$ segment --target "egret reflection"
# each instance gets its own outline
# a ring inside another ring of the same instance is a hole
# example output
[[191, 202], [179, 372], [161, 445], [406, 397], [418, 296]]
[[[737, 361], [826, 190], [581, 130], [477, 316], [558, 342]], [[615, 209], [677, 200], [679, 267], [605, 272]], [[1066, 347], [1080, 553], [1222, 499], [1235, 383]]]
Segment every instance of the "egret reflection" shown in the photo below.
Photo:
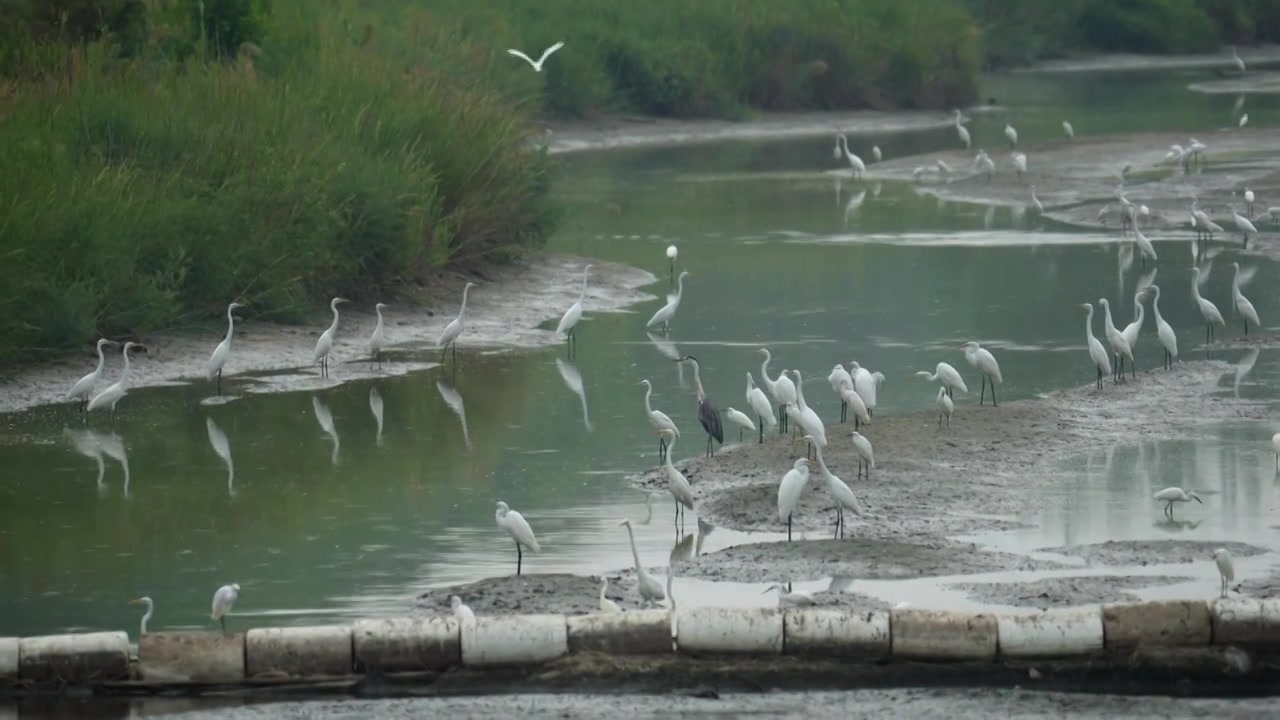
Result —
[[557, 357], [556, 364], [561, 377], [568, 389], [578, 397], [581, 403], [582, 415], [585, 429], [590, 433], [594, 429], [589, 419], [588, 408], [583, 381], [580, 373], [574, 364]]
[[335, 427], [332, 415], [327, 406], [316, 397], [312, 396], [314, 414], [322, 430], [329, 436], [332, 443], [331, 463], [336, 466], [338, 463], [340, 444], [340, 439]]
[[229, 496], [234, 497], [235, 493], [234, 486], [234, 467], [228, 438], [211, 417], [206, 417], [207, 430], [210, 443], [214, 451], [226, 466], [227, 472], [227, 490]]
[[842, 227], [847, 228], [850, 218], [864, 202], [867, 194], [866, 190], [861, 191], [852, 195], [846, 204], [843, 211], [843, 223]]
[[1260, 353], [1260, 348], [1254, 347], [1245, 352], [1242, 357], [1233, 368], [1233, 391], [1234, 395], [1238, 400], [1240, 386], [1244, 380], [1246, 380], [1253, 370]]
[[124, 478], [122, 492], [125, 499], [130, 499], [130, 468], [125, 446], [121, 437], [114, 432], [107, 433], [97, 433], [97, 440], [104, 454], [118, 462], [122, 467]]
[[463, 399], [456, 389], [449, 384], [443, 381], [437, 381], [437, 388], [442, 398], [445, 402], [459, 418], [464, 438], [465, 447], [470, 450], [471, 446]]
[[376, 438], [376, 445], [381, 447], [383, 443], [384, 411], [384, 407], [383, 400], [376, 386], [370, 387], [368, 400], [371, 412], [376, 422], [377, 431]]
[[73, 430], [64, 426], [63, 435], [69, 439], [75, 452], [96, 462], [98, 471], [96, 482], [96, 486], [100, 494], [105, 491], [105, 464], [102, 447], [97, 438], [95, 432], [85, 429]]
[[673, 564], [678, 562], [689, 561], [694, 557], [696, 547], [695, 542], [697, 534], [692, 532], [685, 535], [681, 539], [677, 533], [678, 539], [671, 551], [669, 557], [669, 563]]
[[[673, 361], [679, 361], [683, 356], [676, 345], [674, 341], [666, 337], [660, 337], [649, 331], [647, 335], [652, 345], [665, 357]], [[688, 388], [683, 371], [684, 363], [676, 362], [679, 384], [681, 388]]]

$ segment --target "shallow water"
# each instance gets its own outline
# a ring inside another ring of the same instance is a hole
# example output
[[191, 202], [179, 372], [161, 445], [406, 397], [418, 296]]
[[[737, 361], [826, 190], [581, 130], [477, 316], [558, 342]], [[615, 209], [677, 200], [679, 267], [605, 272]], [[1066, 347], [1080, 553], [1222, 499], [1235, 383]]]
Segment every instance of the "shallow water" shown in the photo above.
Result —
[[[653, 293], [666, 294], [666, 244], [679, 244], [679, 266], [692, 272], [670, 335], [649, 337], [642, 326], [661, 300], [615, 315], [586, 314], [577, 358], [566, 364], [563, 351], [465, 353], [455, 378], [445, 369], [308, 393], [250, 396], [224, 405], [201, 405], [206, 385], [132, 391], [114, 424], [96, 416], [85, 427], [71, 408], [55, 407], [5, 418], [0, 454], [0, 636], [93, 628], [137, 628], [129, 599], [146, 593], [156, 599], [155, 629], [203, 627], [214, 588], [232, 580], [244, 588], [232, 623], [320, 623], [350, 616], [407, 612], [422, 590], [514, 572], [513, 544], [494, 528], [493, 502], [503, 499], [529, 519], [545, 551], [525, 558], [527, 572], [601, 573], [630, 566], [621, 518], [632, 518], [645, 565], [662, 569], [673, 552], [670, 497], [630, 489], [625, 476], [654, 464], [657, 444], [642, 413], [642, 377], [655, 382], [654, 405], [673, 416], [684, 432], [675, 457], [701, 454], [705, 439], [695, 420], [691, 372], [670, 359], [690, 352], [700, 359], [707, 391], [719, 406], [743, 407], [744, 374], [760, 372], [759, 345], [774, 349], [774, 365], [803, 371], [809, 402], [828, 420], [838, 409], [824, 379], [834, 363], [855, 360], [888, 376], [877, 412], [902, 413], [931, 407], [934, 389], [906, 376], [945, 359], [977, 383], [957, 346], [975, 338], [998, 354], [1005, 378], [1001, 401], [1089, 382], [1079, 303], [1109, 296], [1119, 320], [1129, 321], [1141, 264], [1126, 264], [1116, 235], [1073, 231], [1021, 210], [939, 202], [900, 183], [856, 183], [836, 172], [831, 137], [771, 142], [740, 142], [567, 156], [559, 191], [570, 210], [550, 249], [636, 264], [664, 277]], [[971, 538], [986, 546], [1016, 552], [1110, 540], [1178, 538], [1241, 541], [1280, 548], [1269, 425], [1204, 426], [1201, 436], [1167, 444], [1117, 437], [1115, 447], [1081, 447], [1056, 513], [1021, 520], [1036, 527]], [[1188, 93], [1186, 84], [1212, 75], [1202, 69], [1158, 73], [1011, 75], [989, 80], [999, 111], [971, 113], [975, 147], [1000, 148], [1004, 121], [1014, 121], [1026, 145], [1059, 140], [1061, 119], [1071, 119], [1078, 133], [1182, 129], [1205, 138], [1232, 121], [1233, 97]], [[1164, 315], [1178, 330], [1182, 357], [1202, 357], [1203, 330], [1187, 289], [1192, 248], [1185, 233], [1155, 234]], [[969, 602], [936, 580], [860, 582], [847, 589], [894, 602], [949, 605]], [[953, 147], [953, 129], [853, 137], [853, 148], [867, 158], [873, 141], [891, 156]], [[760, 586], [676, 580], [676, 596], [685, 603], [768, 605]], [[1224, 376], [1221, 392], [1275, 400], [1277, 350], [1263, 349], [1239, 384]], [[1196, 524], [1165, 525], [1149, 494], [1171, 484], [1205, 489], [1206, 505], [1176, 510]], [[1280, 275], [1271, 262], [1249, 258], [1260, 270], [1248, 292], [1265, 323], [1279, 316]], [[1205, 581], [1151, 589], [1150, 596], [1212, 594], [1212, 567], [1159, 570]], [[1233, 248], [1224, 246], [1203, 294], [1227, 309]], [[716, 528], [702, 538], [703, 554], [737, 543], [780, 538]], [[1253, 95], [1244, 103], [1254, 125], [1280, 118], [1280, 100]], [[1144, 368], [1160, 363], [1150, 317], [1137, 353]], [[1241, 571], [1265, 573], [1273, 555], [1240, 562]], [[824, 589], [829, 578], [795, 578], [797, 588]], [[1002, 581], [1040, 576], [995, 574], [967, 579]], [[1247, 353], [1237, 348], [1220, 354], [1234, 363]]]

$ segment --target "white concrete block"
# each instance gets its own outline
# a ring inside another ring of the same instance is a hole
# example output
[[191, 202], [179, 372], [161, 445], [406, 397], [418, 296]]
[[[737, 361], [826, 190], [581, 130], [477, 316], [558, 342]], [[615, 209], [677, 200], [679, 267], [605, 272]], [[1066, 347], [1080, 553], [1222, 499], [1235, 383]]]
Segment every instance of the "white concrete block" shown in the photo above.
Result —
[[237, 683], [245, 680], [245, 635], [241, 633], [225, 635], [220, 632], [162, 632], [148, 633], [140, 637], [138, 654], [140, 672], [143, 680], [168, 682], [213, 683]]
[[353, 673], [353, 645], [351, 627], [343, 625], [272, 628], [254, 628], [246, 634], [246, 674], [250, 679], [262, 676], [287, 676], [304, 677], [349, 675]]
[[10, 681], [18, 679], [19, 675], [20, 647], [19, 637], [0, 637], [0, 681]]
[[1072, 608], [1050, 610], [1030, 615], [1002, 615], [997, 617], [999, 652], [1002, 657], [1016, 658], [1029, 657], [1059, 657], [1084, 655], [1101, 652], [1104, 646], [1104, 632], [1100, 609]]
[[891, 651], [893, 656], [912, 659], [937, 660], [975, 660], [994, 659], [996, 655], [998, 632], [995, 616], [990, 614], [905, 608], [891, 610]]
[[1213, 636], [1212, 643], [1220, 645], [1234, 644], [1251, 645], [1280, 645], [1280, 599], [1221, 599], [1214, 602], [1212, 609]]
[[677, 610], [678, 639], [677, 645], [680, 652], [701, 653], [737, 653], [780, 654], [783, 646], [783, 615], [780, 610], [769, 608], [722, 608], [697, 607]]
[[569, 652], [594, 651], [617, 655], [670, 654], [673, 650], [670, 612], [662, 609], [653, 609], [616, 613], [600, 613], [567, 617], [568, 639]]
[[389, 672], [428, 670], [442, 670], [461, 665], [460, 620], [451, 616], [430, 616], [426, 617], [402, 617], [360, 620], [353, 623], [354, 655], [357, 671], [374, 670]]
[[461, 630], [461, 657], [464, 666], [523, 665], [543, 663], [565, 655], [568, 651], [567, 621], [564, 615], [481, 616], [463, 624]]
[[122, 631], [113, 631], [24, 638], [20, 640], [20, 678], [36, 682], [79, 683], [126, 679], [130, 676], [128, 635]]
[[853, 659], [877, 660], [888, 656], [891, 648], [890, 619], [888, 611], [855, 611], [842, 609], [813, 607], [787, 609], [784, 613], [784, 653], [791, 655], [812, 655], [835, 656]]
[[1212, 625], [1208, 604], [1202, 601], [1157, 601], [1153, 602], [1105, 604], [1102, 609], [1105, 644], [1107, 648], [1130, 648], [1142, 645], [1156, 645], [1190, 647], [1208, 645], [1212, 638]]

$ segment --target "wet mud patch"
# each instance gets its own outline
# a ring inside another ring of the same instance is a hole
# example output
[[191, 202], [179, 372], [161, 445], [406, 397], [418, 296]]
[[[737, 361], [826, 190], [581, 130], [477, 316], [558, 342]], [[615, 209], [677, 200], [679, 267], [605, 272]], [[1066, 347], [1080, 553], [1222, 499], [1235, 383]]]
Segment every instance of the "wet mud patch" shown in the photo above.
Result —
[[1189, 581], [1194, 578], [1171, 576], [1089, 576], [1083, 577], [1049, 578], [1023, 583], [964, 583], [948, 584], [949, 588], [966, 591], [971, 599], [978, 602], [1043, 609], [1060, 608], [1104, 603], [1137, 601], [1142, 599], [1126, 590], [1173, 584]]
[[[450, 596], [457, 595], [478, 615], [533, 614], [549, 613], [572, 614], [585, 614], [598, 612], [600, 577], [565, 574], [527, 574], [488, 578], [472, 583], [429, 590], [417, 597], [416, 606], [418, 610], [432, 614], [450, 614]], [[609, 574], [609, 588], [606, 596], [624, 609], [639, 609], [637, 586], [634, 580], [617, 574]]]
[[1236, 559], [1271, 552], [1265, 548], [1240, 542], [1228, 541], [1199, 541], [1165, 540], [1161, 541], [1112, 541], [1087, 545], [1059, 547], [1045, 550], [1049, 552], [1083, 558], [1088, 566], [1100, 565], [1139, 566], [1179, 563], [1211, 562], [1213, 550], [1225, 547]]

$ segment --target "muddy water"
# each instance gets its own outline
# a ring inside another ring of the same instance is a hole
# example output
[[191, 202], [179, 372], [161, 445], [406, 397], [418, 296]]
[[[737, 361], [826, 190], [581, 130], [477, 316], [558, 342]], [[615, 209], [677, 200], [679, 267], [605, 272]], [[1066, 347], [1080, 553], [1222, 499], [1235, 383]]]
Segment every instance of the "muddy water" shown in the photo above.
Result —
[[[1001, 359], [1000, 401], [1026, 400], [1093, 380], [1083, 349], [1084, 317], [1076, 303], [1110, 297], [1119, 322], [1132, 318], [1134, 288], [1145, 272], [1111, 233], [1081, 232], [1011, 209], [938, 201], [902, 183], [859, 183], [835, 173], [830, 136], [567, 155], [559, 191], [569, 210], [552, 250], [629, 263], [667, 278], [666, 245], [680, 247], [677, 269], [692, 272], [670, 334], [649, 336], [643, 326], [660, 299], [616, 315], [587, 312], [575, 361], [566, 363], [563, 350], [464, 352], [458, 369], [440, 368], [302, 393], [254, 394], [224, 405], [204, 404], [206, 385], [132, 391], [113, 424], [100, 416], [85, 424], [66, 406], [7, 416], [0, 446], [0, 635], [137, 626], [129, 599], [146, 593], [157, 601], [153, 629], [205, 627], [211, 592], [225, 581], [243, 586], [232, 624], [320, 623], [360, 615], [408, 612], [422, 592], [513, 573], [515, 548], [494, 526], [493, 502], [504, 500], [530, 520], [544, 552], [525, 556], [526, 573], [609, 574], [627, 607], [636, 600], [623, 518], [632, 518], [643, 563], [663, 579], [669, 562], [782, 536], [730, 527], [672, 530], [670, 497], [636, 490], [628, 477], [655, 464], [656, 442], [642, 413], [642, 377], [654, 381], [654, 405], [671, 415], [684, 431], [675, 458], [701, 456], [705, 439], [696, 422], [691, 372], [670, 359], [686, 353], [700, 358], [706, 389], [718, 406], [742, 407], [746, 371], [759, 372], [758, 346], [773, 348], [775, 365], [803, 371], [809, 403], [831, 424], [839, 410], [824, 380], [834, 363], [854, 360], [887, 376], [877, 416], [905, 415], [932, 407], [934, 388], [906, 376], [946, 360], [979, 385], [957, 346], [977, 338]], [[1181, 540], [1279, 547], [1269, 423], [1220, 421], [1217, 414], [1184, 438], [1146, 440], [1140, 422], [1061, 461], [1047, 510], [992, 516], [948, 542], [1018, 556], [1110, 541]], [[1078, 133], [1183, 129], [1204, 135], [1230, 122], [1234, 99], [1185, 91], [1188, 83], [1214, 76], [1206, 69], [1155, 74], [1015, 75], [990, 81], [997, 109], [973, 112], [976, 143], [998, 148], [1005, 119], [1016, 123], [1026, 146], [1058, 140], [1060, 119], [1072, 119]], [[994, 565], [933, 563], [915, 579], [794, 577], [798, 589], [834, 588], [875, 603], [1026, 605], [1007, 593], [973, 595], [955, 583], [1033, 583], [1062, 572], [1037, 565], [1024, 571], [1003, 560]], [[1202, 358], [1203, 327], [1188, 294], [1190, 247], [1185, 236], [1156, 234], [1163, 316], [1177, 329], [1182, 359]], [[1125, 579], [1136, 596], [1210, 596], [1218, 588], [1210, 565], [1189, 563], [1134, 572], [1151, 553], [1110, 562], [1119, 576], [1152, 575], [1150, 587]], [[1274, 401], [1278, 350], [1227, 346], [1215, 358], [1250, 367], [1224, 375], [1215, 396]], [[676, 596], [685, 603], [767, 604], [763, 582], [715, 582], [704, 577], [677, 579]], [[873, 142], [890, 158], [952, 147], [953, 131], [927, 128], [853, 138], [853, 148], [867, 158]], [[1266, 325], [1280, 316], [1276, 264], [1250, 256], [1260, 270], [1247, 291]], [[1207, 504], [1177, 508], [1177, 522], [1164, 523], [1150, 493], [1173, 483], [1200, 489]], [[1203, 293], [1227, 311], [1233, 248], [1224, 247]], [[1254, 124], [1280, 122], [1276, 100], [1256, 95], [1245, 102]], [[1149, 317], [1137, 354], [1144, 370], [1160, 364], [1160, 352]], [[552, 594], [539, 607], [589, 607], [593, 598]], [[1267, 574], [1275, 556], [1261, 554], [1240, 562], [1241, 573]], [[1100, 600], [1082, 579], [1072, 601]], [[925, 517], [946, 509], [921, 505], [909, 510]], [[974, 400], [958, 396], [957, 423]], [[409, 350], [406, 361], [435, 359]]]

